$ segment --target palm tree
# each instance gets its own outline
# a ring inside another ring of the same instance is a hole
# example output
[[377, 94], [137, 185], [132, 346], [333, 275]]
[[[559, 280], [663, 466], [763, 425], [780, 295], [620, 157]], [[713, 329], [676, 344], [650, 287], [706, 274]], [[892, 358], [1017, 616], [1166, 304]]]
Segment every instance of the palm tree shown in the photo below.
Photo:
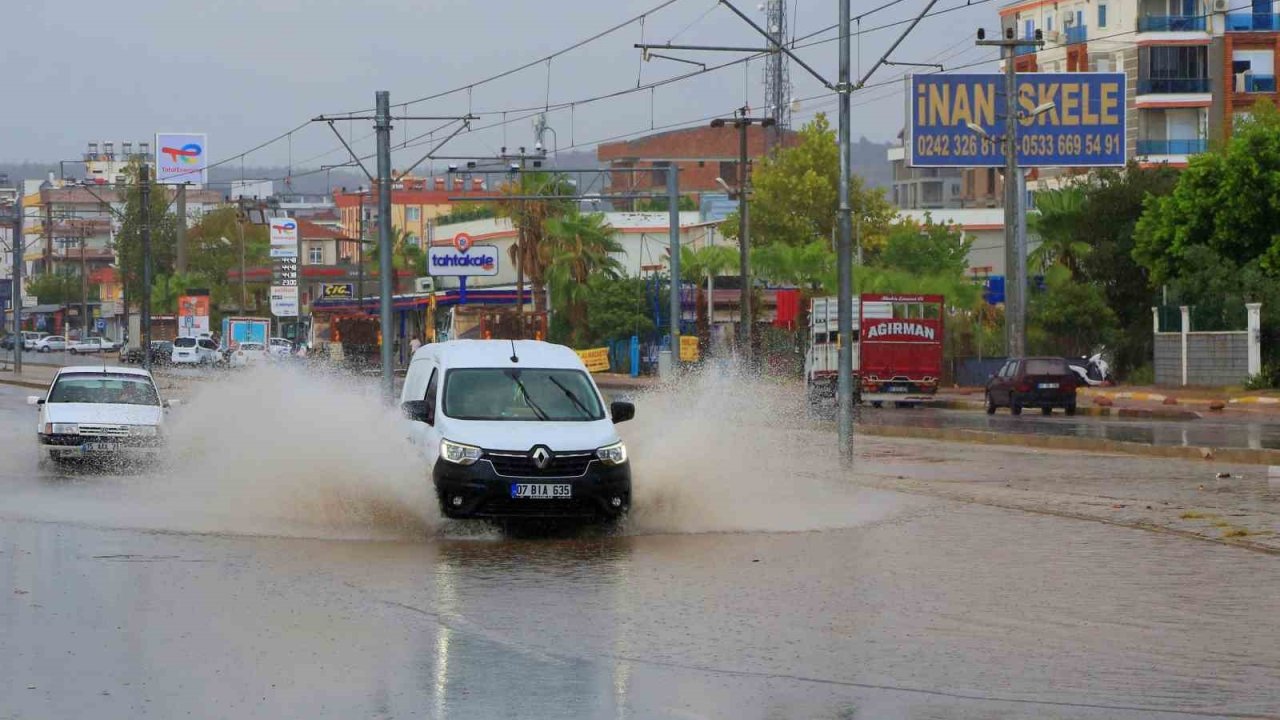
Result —
[[[572, 208], [571, 197], [576, 190], [564, 175], [541, 172], [523, 173], [502, 187], [502, 194], [509, 196], [494, 204], [499, 217], [510, 218], [519, 231], [518, 240], [509, 247], [509, 256], [530, 284], [536, 312], [546, 311], [546, 272], [553, 259], [553, 253], [545, 246], [549, 220]], [[565, 196], [564, 201], [552, 198], [528, 200], [515, 197], [528, 195]]]
[[623, 275], [623, 265], [614, 255], [625, 252], [601, 213], [582, 214], [575, 208], [561, 216], [548, 220], [541, 248], [550, 258], [543, 275], [555, 294], [564, 304], [570, 325], [572, 342], [579, 345], [587, 329], [588, 311], [586, 303], [587, 283], [592, 275], [603, 274], [615, 278]]
[[708, 310], [708, 324], [714, 324], [714, 279], [738, 265], [739, 257], [736, 248], [723, 245], [707, 245], [696, 250], [688, 246], [681, 246], [681, 273], [683, 281], [697, 283], [704, 279], [707, 281], [707, 291], [710, 304]]
[[1081, 261], [1092, 249], [1088, 243], [1077, 239], [1075, 233], [1076, 222], [1084, 207], [1084, 191], [1078, 187], [1066, 187], [1061, 189], [1036, 193], [1036, 213], [1027, 215], [1028, 230], [1039, 236], [1041, 244], [1027, 256], [1032, 265], [1043, 273], [1056, 263], [1064, 266], [1074, 275], [1078, 274]]
[[751, 260], [756, 275], [773, 283], [794, 285], [806, 291], [814, 291], [822, 288], [826, 279], [835, 269], [835, 256], [825, 241], [816, 241], [803, 245], [789, 245], [774, 243], [758, 246], [751, 251]]

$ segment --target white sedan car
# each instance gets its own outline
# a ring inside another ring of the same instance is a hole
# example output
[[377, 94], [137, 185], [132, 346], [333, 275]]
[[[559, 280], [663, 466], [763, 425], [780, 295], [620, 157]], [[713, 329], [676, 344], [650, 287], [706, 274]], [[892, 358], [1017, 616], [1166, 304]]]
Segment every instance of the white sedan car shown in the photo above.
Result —
[[87, 339], [66, 344], [66, 349], [73, 354], [104, 352], [114, 352], [119, 350], [119, 344], [107, 338], [95, 337], [91, 337]]
[[233, 367], [247, 367], [255, 365], [267, 359], [267, 350], [265, 344], [254, 342], [242, 342], [230, 355], [230, 365]]
[[50, 335], [41, 338], [34, 343], [34, 349], [38, 352], [46, 353], [54, 351], [63, 351], [67, 349], [68, 342], [66, 336]]
[[58, 461], [76, 459], [139, 459], [154, 458], [164, 446], [166, 409], [178, 401], [162, 401], [151, 374], [143, 369], [95, 366], [64, 367], [57, 373], [46, 395], [28, 397], [28, 404], [38, 406], [37, 436], [42, 457]]
[[274, 337], [269, 339], [268, 344], [268, 352], [271, 357], [287, 357], [291, 355], [293, 351], [293, 342], [285, 338]]

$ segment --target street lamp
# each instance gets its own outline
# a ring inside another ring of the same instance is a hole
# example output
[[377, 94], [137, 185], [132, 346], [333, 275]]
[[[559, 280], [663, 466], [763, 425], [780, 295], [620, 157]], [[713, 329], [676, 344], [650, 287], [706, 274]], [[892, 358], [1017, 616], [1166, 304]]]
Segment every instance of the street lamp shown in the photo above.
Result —
[[[710, 128], [722, 128], [731, 123], [739, 132], [739, 154], [737, 196], [739, 205], [740, 295], [740, 316], [738, 338], [743, 359], [749, 362], [751, 358], [751, 321], [749, 269], [749, 213], [747, 198], [750, 191], [748, 165], [748, 128], [754, 123], [766, 128], [775, 125], [774, 117], [748, 117], [748, 108], [744, 107], [731, 118], [717, 118], [710, 121]], [[728, 191], [728, 186], [722, 178], [717, 178], [718, 183]]]

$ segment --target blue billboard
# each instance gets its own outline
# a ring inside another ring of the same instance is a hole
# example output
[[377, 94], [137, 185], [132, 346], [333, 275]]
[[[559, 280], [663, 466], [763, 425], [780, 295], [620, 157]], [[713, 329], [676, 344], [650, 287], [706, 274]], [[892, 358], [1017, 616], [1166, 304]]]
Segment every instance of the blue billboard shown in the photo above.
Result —
[[[1024, 167], [1123, 166], [1126, 158], [1125, 113], [1125, 73], [1022, 73], [1017, 76], [1017, 107], [1019, 122], [1016, 135], [1019, 164]], [[909, 165], [920, 167], [985, 167], [1004, 166], [1005, 98], [1003, 74], [927, 74], [908, 78], [908, 136], [904, 139]]]

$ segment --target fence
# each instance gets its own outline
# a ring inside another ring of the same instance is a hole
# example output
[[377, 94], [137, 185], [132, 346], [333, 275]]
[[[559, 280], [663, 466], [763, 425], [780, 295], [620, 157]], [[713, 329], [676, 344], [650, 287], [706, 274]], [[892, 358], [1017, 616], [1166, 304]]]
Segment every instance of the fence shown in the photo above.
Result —
[[[1191, 307], [1180, 305], [1176, 323], [1171, 315], [1157, 307], [1152, 307], [1153, 319], [1154, 345], [1153, 367], [1156, 385], [1168, 386], [1209, 385], [1239, 385], [1261, 372], [1260, 323], [1261, 303], [1246, 303], [1246, 329], [1230, 331], [1192, 331]], [[1161, 330], [1172, 325], [1176, 330]]]

